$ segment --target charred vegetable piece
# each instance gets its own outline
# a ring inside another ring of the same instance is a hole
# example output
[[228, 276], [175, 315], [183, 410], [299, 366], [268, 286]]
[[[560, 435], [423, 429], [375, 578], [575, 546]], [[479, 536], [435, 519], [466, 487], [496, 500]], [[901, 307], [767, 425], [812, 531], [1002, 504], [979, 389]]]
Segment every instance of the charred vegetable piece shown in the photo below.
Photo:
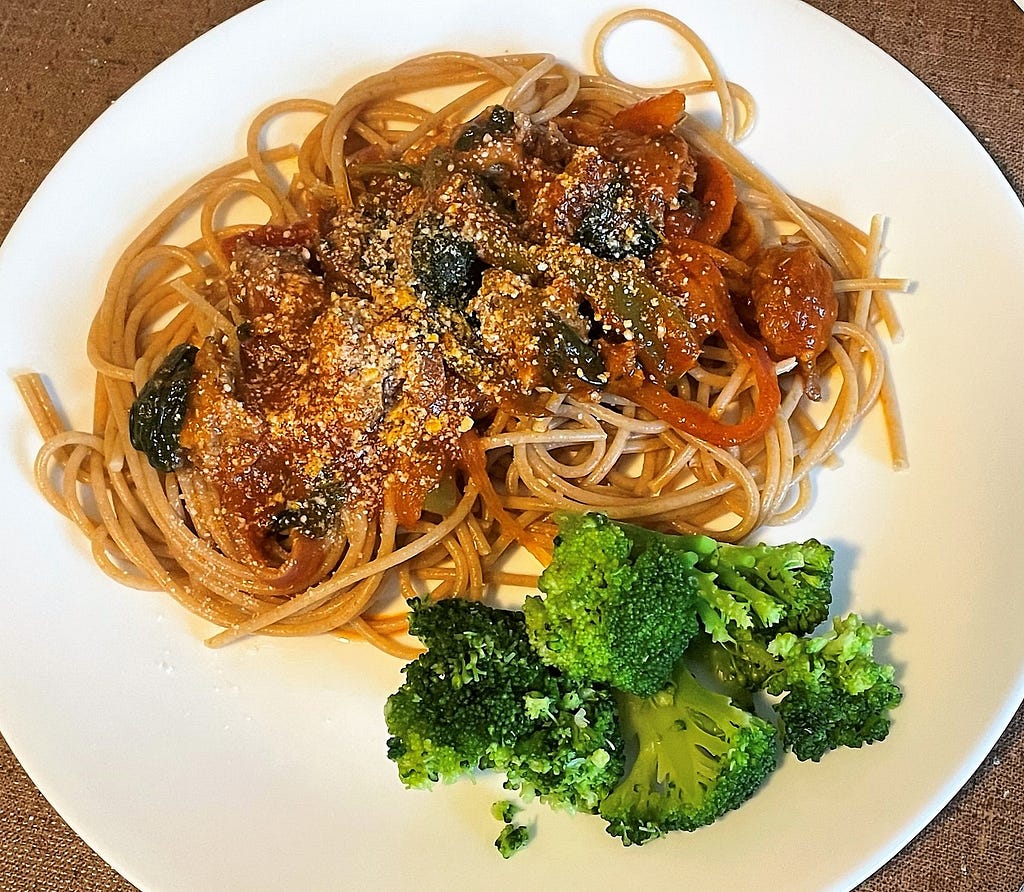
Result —
[[583, 252], [533, 251], [509, 231], [495, 226], [480, 232], [477, 247], [488, 264], [510, 270], [527, 278], [536, 274], [538, 263], [544, 263], [552, 275], [564, 275], [579, 292], [586, 294], [591, 304], [607, 321], [618, 320], [618, 325], [631, 331], [631, 341], [655, 367], [663, 365], [674, 349], [696, 354], [696, 345], [689, 343], [674, 345], [666, 342], [666, 332], [671, 332], [676, 341], [692, 338], [688, 321], [676, 302], [667, 297], [648, 279], [625, 264], [617, 264]]
[[314, 538], [321, 538], [330, 531], [344, 496], [344, 486], [333, 482], [325, 485], [305, 498], [287, 501], [284, 509], [273, 517], [269, 532], [280, 534], [295, 530]]
[[[645, 357], [645, 366], [671, 368], [673, 355], [679, 352], [696, 356], [697, 347], [686, 339], [692, 338], [687, 320], [676, 303], [664, 295], [642, 275], [636, 273], [624, 265], [620, 268], [608, 262], [594, 258], [591, 263], [571, 262], [564, 265], [564, 273], [578, 289], [587, 294], [592, 305], [601, 312], [603, 317], [618, 320], [615, 326], [631, 332], [631, 340]], [[671, 338], [666, 337], [666, 332], [671, 333]]]
[[193, 367], [198, 348], [186, 343], [174, 348], [156, 370], [140, 391], [129, 412], [129, 434], [132, 447], [146, 455], [150, 463], [155, 469], [166, 472], [175, 470], [184, 463], [179, 438], [185, 417], [190, 390], [193, 379]]
[[641, 210], [629, 206], [629, 200], [621, 180], [615, 180], [604, 189], [583, 217], [575, 234], [575, 240], [598, 257], [609, 260], [621, 260], [629, 255], [645, 259], [654, 251], [659, 242], [658, 234], [647, 217]]
[[470, 296], [479, 286], [482, 270], [474, 245], [443, 225], [441, 218], [435, 215], [425, 214], [417, 222], [413, 236], [411, 251], [412, 267], [420, 283], [430, 298], [439, 303], [461, 312]]
[[513, 215], [516, 211], [516, 202], [515, 197], [509, 185], [511, 175], [508, 166], [496, 163], [475, 175], [475, 181], [483, 201], [497, 212], [506, 215]]
[[452, 152], [448, 148], [441, 146], [434, 146], [423, 160], [420, 170], [419, 184], [426, 194], [432, 194], [450, 178], [454, 164]]
[[510, 133], [514, 126], [514, 113], [500, 105], [496, 105], [484, 112], [468, 124], [454, 143], [454, 150], [463, 152], [469, 151], [483, 142], [487, 135], [493, 136]]
[[377, 176], [384, 177], [393, 177], [411, 182], [418, 185], [422, 180], [423, 173], [422, 168], [408, 164], [392, 161], [383, 161], [379, 162], [372, 162], [356, 163], [348, 165], [347, 172], [350, 178], [357, 179], [366, 179]]
[[453, 512], [459, 500], [460, 492], [453, 477], [447, 476], [442, 478], [432, 490], [426, 494], [423, 504], [423, 511], [439, 514], [446, 517]]
[[596, 387], [606, 382], [607, 373], [599, 352], [562, 320], [552, 314], [547, 313], [547, 323], [540, 334], [540, 349], [547, 362], [554, 384], [567, 381], [580, 380]]
[[699, 220], [702, 214], [703, 210], [700, 200], [691, 192], [681, 188], [677, 195], [678, 211], [683, 214], [690, 216], [694, 220]]

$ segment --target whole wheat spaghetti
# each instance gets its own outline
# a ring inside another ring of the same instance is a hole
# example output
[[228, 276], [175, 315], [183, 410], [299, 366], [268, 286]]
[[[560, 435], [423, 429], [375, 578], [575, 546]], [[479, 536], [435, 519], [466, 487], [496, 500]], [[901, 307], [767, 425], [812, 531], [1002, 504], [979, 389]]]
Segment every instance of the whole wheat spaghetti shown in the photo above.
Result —
[[[87, 350], [98, 375], [92, 432], [67, 431], [37, 375], [17, 382], [44, 438], [35, 473], [44, 496], [87, 535], [100, 568], [125, 585], [166, 591], [189, 609], [223, 628], [214, 645], [245, 634], [336, 634], [407, 657], [404, 614], [382, 606], [396, 593], [485, 598], [498, 585], [533, 585], [535, 573], [507, 565], [519, 551], [547, 559], [553, 509], [595, 510], [654, 526], [739, 541], [763, 525], [787, 522], [811, 504], [813, 468], [827, 462], [865, 413], [883, 399], [897, 466], [907, 461], [881, 336], [901, 336], [887, 293], [906, 283], [877, 276], [883, 223], [865, 233], [830, 212], [788, 195], [735, 147], [754, 119], [752, 95], [728, 80], [697, 35], [664, 13], [638, 9], [610, 20], [597, 36], [593, 74], [583, 74], [542, 52], [489, 57], [448, 51], [415, 58], [354, 85], [335, 104], [302, 98], [276, 103], [253, 119], [243, 159], [210, 173], [168, 206], [128, 247], [115, 268], [90, 331]], [[638, 17], [661, 22], [694, 47], [708, 71], [706, 79], [655, 92], [617, 79], [604, 56], [612, 31]], [[299, 145], [265, 148], [268, 124], [295, 113], [319, 119]], [[722, 125], [716, 129], [685, 112], [685, 99], [699, 92], [717, 97]], [[236, 223], [231, 212], [243, 198], [263, 208]], [[429, 89], [442, 98], [428, 108], [412, 98]]]

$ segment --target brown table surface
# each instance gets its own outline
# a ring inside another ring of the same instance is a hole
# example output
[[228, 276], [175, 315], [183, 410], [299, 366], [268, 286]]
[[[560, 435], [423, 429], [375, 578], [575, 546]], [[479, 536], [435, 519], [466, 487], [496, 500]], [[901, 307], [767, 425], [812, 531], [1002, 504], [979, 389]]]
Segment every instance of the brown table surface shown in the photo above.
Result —
[[[251, 0], [5, 0], [0, 5], [0, 239], [4, 236], [40, 181], [69, 145], [111, 102], [149, 70], [191, 39], [252, 4]], [[1020, 197], [1024, 194], [1024, 13], [1010, 0], [814, 0], [813, 5], [847, 24], [895, 57], [928, 85], [962, 118], [997, 162]], [[1024, 883], [1024, 712], [1022, 708], [967, 786], [906, 849], [858, 888], [863, 892], [887, 890], [1021, 890]], [[64, 823], [43, 798], [0, 737], [0, 890], [119, 890], [131, 888]], [[949, 190], [951, 201], [965, 184], [936, 183], [936, 188]]]

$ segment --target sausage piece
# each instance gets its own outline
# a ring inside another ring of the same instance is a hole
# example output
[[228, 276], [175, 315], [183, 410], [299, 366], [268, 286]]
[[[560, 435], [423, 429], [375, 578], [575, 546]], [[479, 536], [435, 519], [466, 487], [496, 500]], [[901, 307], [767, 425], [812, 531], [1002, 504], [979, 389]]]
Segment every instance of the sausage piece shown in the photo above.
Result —
[[838, 312], [838, 303], [831, 269], [811, 245], [804, 243], [790, 243], [771, 247], [763, 251], [751, 274], [751, 298], [755, 317], [762, 339], [776, 361], [795, 356], [805, 377], [805, 392], [811, 399], [821, 399], [813, 362], [827, 347]]

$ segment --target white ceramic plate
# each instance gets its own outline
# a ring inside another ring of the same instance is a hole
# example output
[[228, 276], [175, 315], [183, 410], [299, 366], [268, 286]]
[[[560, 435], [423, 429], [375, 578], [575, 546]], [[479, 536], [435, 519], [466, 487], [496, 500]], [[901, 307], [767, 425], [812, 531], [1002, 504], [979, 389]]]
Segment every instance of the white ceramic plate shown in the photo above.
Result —
[[[794, 0], [676, 0], [665, 5], [703, 34], [731, 77], [753, 89], [760, 103], [760, 121], [746, 149], [791, 190], [865, 224], [876, 210], [891, 218], [884, 272], [914, 277], [916, 292], [898, 301], [909, 337], [891, 350], [910, 436], [913, 470], [897, 475], [888, 468], [877, 419], [865, 424], [838, 471], [824, 473], [812, 513], [783, 536], [817, 535], [838, 545], [837, 610], [852, 608], [899, 630], [885, 645], [907, 693], [885, 744], [831, 755], [818, 765], [787, 761], [751, 803], [706, 830], [627, 850], [605, 834], [601, 820], [539, 812], [535, 841], [508, 864], [490, 846], [499, 827], [487, 813], [494, 785], [463, 783], [428, 793], [404, 791], [384, 753], [383, 699], [400, 681], [397, 663], [368, 649], [326, 641], [247, 641], [218, 652], [202, 647], [208, 629], [162, 596], [123, 590], [93, 568], [86, 545], [34, 492], [29, 476], [37, 439], [10, 386], [0, 388], [5, 457], [0, 465], [6, 566], [0, 599], [0, 717], [4, 734], [38, 785], [77, 831], [131, 881], [146, 890], [387, 888], [460, 889], [491, 884], [538, 888], [630, 888], [674, 882], [702, 889], [847, 889], [887, 860], [939, 811], [989, 750], [1024, 694], [1024, 576], [1019, 438], [1024, 435], [1018, 333], [1024, 329], [1024, 213], [987, 155], [943, 105], [892, 60], [842, 26]], [[108, 271], [121, 249], [154, 210], [203, 172], [240, 154], [245, 123], [266, 101], [290, 95], [335, 96], [354, 78], [429, 49], [456, 47], [484, 51], [547, 49], [580, 63], [598, 22], [619, 4], [523, 0], [482, 13], [477, 0], [432, 4], [398, 0], [353, 7], [318, 0], [269, 0], [201, 38], [156, 70], [110, 109], [57, 165], [10, 234], [0, 257], [3, 368], [46, 370], [76, 425], [88, 424], [91, 387], [83, 340]], [[636, 25], [617, 44], [624, 75], [670, 81], [681, 64], [673, 40]]]

